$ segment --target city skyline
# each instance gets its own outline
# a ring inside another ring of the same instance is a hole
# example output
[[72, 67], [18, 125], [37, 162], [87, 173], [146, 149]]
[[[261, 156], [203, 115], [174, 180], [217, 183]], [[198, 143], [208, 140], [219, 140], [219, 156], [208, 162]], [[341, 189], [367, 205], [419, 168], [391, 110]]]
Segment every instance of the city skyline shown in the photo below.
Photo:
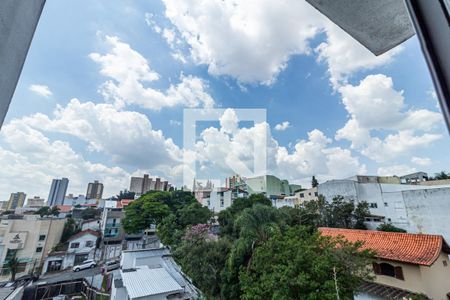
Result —
[[[24, 191], [28, 195], [46, 197], [52, 178], [70, 177], [69, 193], [85, 195], [87, 183], [97, 179], [105, 185], [104, 197], [109, 197], [128, 187], [130, 178], [144, 174], [162, 178], [180, 187], [183, 162], [183, 108], [262, 108], [267, 110], [267, 124], [260, 126], [238, 122], [230, 110], [220, 122], [201, 124], [199, 128], [199, 170], [206, 178], [215, 171], [220, 179], [232, 174], [223, 163], [228, 158], [238, 157], [246, 159], [248, 138], [267, 130], [268, 173], [305, 185], [314, 174], [321, 181], [333, 178], [344, 178], [355, 174], [402, 175], [416, 171], [433, 173], [449, 169], [450, 158], [445, 154], [450, 140], [442, 121], [431, 80], [416, 37], [380, 57], [375, 57], [341, 30], [328, 22], [306, 3], [290, 3], [276, 7], [267, 1], [256, 4], [230, 6], [217, 0], [194, 10], [194, 2], [179, 8], [170, 0], [147, 3], [130, 3], [114, 6], [97, 3], [84, 10], [86, 3], [63, 1], [47, 2], [37, 29], [12, 102], [0, 134], [0, 198], [6, 200], [13, 191]], [[258, 19], [258, 12], [272, 20], [272, 12], [287, 15], [269, 26]], [[210, 18], [213, 10], [223, 18]], [[192, 16], [184, 14], [184, 10], [192, 11]]]

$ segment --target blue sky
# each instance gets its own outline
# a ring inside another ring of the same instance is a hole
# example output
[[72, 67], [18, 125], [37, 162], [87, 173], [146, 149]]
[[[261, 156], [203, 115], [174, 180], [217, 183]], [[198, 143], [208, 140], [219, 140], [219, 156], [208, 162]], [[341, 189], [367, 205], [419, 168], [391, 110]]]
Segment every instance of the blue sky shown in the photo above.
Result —
[[198, 176], [213, 176], [221, 178], [232, 173], [225, 162], [240, 159], [249, 162], [252, 145], [246, 143], [263, 131], [267, 138], [267, 172], [308, 185], [313, 174], [321, 180], [346, 177], [358, 173], [389, 175], [401, 175], [418, 169], [432, 173], [448, 169], [450, 140], [443, 124], [428, 71], [415, 37], [380, 57], [376, 57], [319, 14], [305, 2], [285, 1], [278, 3], [271, 1], [182, 1], [165, 0], [161, 1], [127, 1], [113, 4], [102, 1], [47, 1], [9, 111], [0, 134], [1, 190], [0, 198], [6, 201], [10, 192], [21, 191], [46, 198], [52, 178], [69, 177], [69, 193], [84, 193], [88, 182], [98, 179], [105, 183], [106, 197], [128, 187], [130, 176], [148, 173], [163, 177], [176, 184], [181, 185], [183, 165], [183, 109], [188, 108], [266, 108], [267, 125], [259, 126], [242, 121], [234, 132], [227, 132], [223, 124], [235, 121], [232, 109], [218, 121], [201, 125], [198, 134]]

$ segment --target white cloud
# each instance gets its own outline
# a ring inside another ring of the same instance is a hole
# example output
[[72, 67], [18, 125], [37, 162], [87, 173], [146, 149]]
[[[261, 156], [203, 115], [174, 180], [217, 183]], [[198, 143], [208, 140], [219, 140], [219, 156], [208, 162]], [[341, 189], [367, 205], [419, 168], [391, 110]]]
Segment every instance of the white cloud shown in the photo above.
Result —
[[[343, 103], [350, 116], [345, 126], [337, 131], [335, 138], [339, 140], [345, 139], [351, 141], [351, 147], [360, 150], [362, 154], [379, 162], [391, 160], [408, 153], [419, 147], [425, 147], [443, 136], [433, 132], [441, 122], [442, 117], [439, 113], [424, 109], [405, 109], [403, 91], [394, 90], [392, 78], [379, 74], [377, 75], [370, 75], [360, 81], [359, 85], [344, 85], [339, 88]], [[372, 134], [385, 130], [387, 135], [382, 138]]]
[[169, 122], [171, 126], [180, 126], [183, 124], [179, 121], [175, 120], [170, 120]]
[[275, 125], [274, 129], [277, 131], [283, 131], [290, 127], [290, 125], [289, 121], [282, 121], [284, 122]]
[[326, 41], [321, 43], [315, 50], [318, 55], [318, 61], [325, 61], [328, 65], [328, 70], [333, 87], [337, 88], [341, 85], [346, 83], [349, 76], [358, 71], [372, 69], [388, 63], [392, 61], [393, 57], [403, 50], [401, 45], [379, 56], [373, 54], [343, 30], [329, 20], [325, 25]]
[[53, 94], [49, 88], [49, 87], [45, 85], [33, 84], [31, 86], [30, 84], [29, 90], [37, 94], [38, 95], [48, 98], [49, 97]]
[[[289, 151], [286, 147], [280, 146], [271, 134], [269, 125], [265, 123], [256, 124], [248, 128], [238, 128], [239, 121], [233, 110], [227, 109], [220, 121], [220, 128], [210, 127], [201, 132], [200, 139], [196, 144], [196, 149], [200, 167], [205, 173], [212, 172], [216, 177], [221, 173], [223, 177], [232, 173], [229, 166], [238, 161], [243, 162], [250, 170], [253, 163], [253, 147], [267, 147], [267, 173], [298, 182], [315, 175], [322, 179], [340, 178], [366, 172], [366, 168], [357, 158], [353, 156], [350, 150], [331, 146], [332, 140], [324, 135], [320, 130], [315, 129], [308, 133], [308, 139], [297, 142], [293, 151]], [[266, 135], [267, 145], [253, 144], [263, 139], [261, 138]]]
[[418, 157], [414, 156], [411, 158], [411, 162], [417, 165], [422, 166], [427, 166], [431, 164], [432, 162], [430, 158], [426, 157]]
[[382, 167], [378, 168], [377, 174], [380, 176], [394, 176], [392, 175], [402, 176], [416, 172], [417, 172], [416, 168], [407, 166], [408, 165], [394, 165], [392, 166]]
[[[124, 163], [134, 167], [143, 168], [152, 168], [162, 165], [173, 165], [180, 162], [182, 156], [181, 151], [170, 138], [165, 138], [161, 130], [154, 130], [150, 121], [146, 116], [138, 112], [117, 110], [113, 105], [104, 103], [96, 104], [89, 102], [82, 103], [77, 99], [73, 99], [64, 107], [58, 106], [52, 118], [40, 113], [12, 121], [10, 126], [20, 123], [25, 124], [30, 128], [46, 131], [64, 133], [74, 136], [86, 142], [90, 150], [110, 154], [115, 162]], [[7, 132], [6, 139], [11, 139], [12, 135]]]
[[210, 73], [214, 75], [229, 75], [241, 82], [258, 82], [269, 84], [273, 82], [278, 74], [285, 68], [290, 56], [297, 54], [310, 54], [309, 42], [319, 31], [324, 19], [322, 15], [318, 12], [305, 1], [284, 1], [258, 0], [245, 1], [197, 0], [178, 1], [172, 0], [163, 0], [166, 7], [165, 15], [177, 29], [179, 35], [189, 46], [191, 58], [198, 64], [206, 64]]
[[88, 56], [101, 66], [100, 73], [105, 76], [112, 78], [100, 86], [100, 93], [108, 100], [113, 101], [116, 106], [121, 108], [128, 104], [135, 104], [149, 109], [156, 110], [166, 107], [173, 107], [179, 105], [183, 105], [189, 107], [211, 107], [215, 104], [211, 96], [207, 93], [208, 85], [204, 80], [190, 75], [180, 75], [180, 82], [175, 85], [172, 84], [165, 92], [146, 86], [150, 83], [160, 78], [159, 74], [151, 69], [146, 59], [139, 53], [130, 47], [131, 46], [121, 41], [116, 37], [106, 36], [105, 41], [110, 48], [110, 52], [104, 55], [97, 53], [92, 53]]
[[68, 192], [76, 194], [85, 192], [88, 182], [97, 179], [105, 184], [105, 196], [113, 195], [123, 188], [127, 187], [129, 183], [129, 174], [124, 169], [117, 167], [109, 167], [103, 164], [88, 161], [74, 151], [67, 142], [59, 140], [51, 141], [39, 131], [18, 120], [14, 120], [3, 126], [1, 135], [10, 149], [0, 147], [0, 188], [0, 199], [5, 200], [9, 192], [18, 191], [26, 192], [28, 197], [36, 195], [47, 198], [52, 178], [68, 177], [70, 180]]

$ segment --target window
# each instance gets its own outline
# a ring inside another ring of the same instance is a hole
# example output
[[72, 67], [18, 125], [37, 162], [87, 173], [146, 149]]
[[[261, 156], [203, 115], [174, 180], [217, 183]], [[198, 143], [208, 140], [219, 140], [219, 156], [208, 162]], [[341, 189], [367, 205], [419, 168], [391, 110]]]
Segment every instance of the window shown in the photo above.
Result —
[[388, 218], [388, 222], [391, 222], [391, 218]]
[[86, 247], [92, 247], [93, 245], [93, 241], [86, 241], [85, 246]]
[[36, 253], [38, 253], [42, 252], [43, 247], [42, 249], [42, 247], [37, 247], [36, 249]]
[[300, 198], [304, 198], [304, 194], [302, 193], [300, 193]]
[[220, 206], [223, 207], [224, 207], [224, 201], [222, 198], [221, 201], [219, 202], [221, 202]]
[[314, 193], [317, 198], [318, 196], [318, 192], [316, 192]]
[[377, 208], [377, 206], [378, 208], [377, 203], [370, 203], [369, 206], [371, 208]]
[[386, 202], [384, 202], [384, 206], [387, 207], [388, 207], [388, 203]]
[[46, 235], [40, 235], [39, 237], [39, 241], [44, 241], [46, 237]]
[[79, 248], [80, 243], [76, 242], [75, 243], [71, 243], [70, 248], [73, 249]]
[[308, 196], [311, 196], [311, 192], [307, 193], [310, 195]]
[[381, 275], [388, 276], [396, 278], [400, 280], [404, 280], [403, 271], [402, 272], [402, 267], [399, 266], [395, 267], [392, 265], [387, 263], [383, 263], [377, 264], [379, 263], [373, 263], [373, 269], [375, 274], [377, 275]]

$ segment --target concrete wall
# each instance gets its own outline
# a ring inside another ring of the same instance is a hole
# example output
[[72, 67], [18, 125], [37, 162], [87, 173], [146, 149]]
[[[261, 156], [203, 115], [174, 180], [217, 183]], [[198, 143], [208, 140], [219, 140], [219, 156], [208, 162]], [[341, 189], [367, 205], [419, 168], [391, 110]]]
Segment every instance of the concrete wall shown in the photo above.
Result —
[[434, 299], [440, 299], [444, 300], [448, 299], [446, 295], [450, 292], [450, 265], [449, 256], [442, 252], [433, 265], [429, 267], [424, 266], [420, 266], [420, 270], [422, 279], [425, 289], [425, 294]]
[[432, 234], [439, 234], [443, 235], [447, 242], [450, 242], [450, 227], [448, 222], [448, 218], [450, 214], [450, 187], [448, 188], [434, 188], [412, 191], [414, 190], [402, 192], [409, 227], [404, 229], [406, 229], [411, 232], [416, 232]]
[[0, 3], [0, 62], [1, 69], [0, 76], [0, 129], [4, 120], [24, 63], [32, 38], [45, 2], [45, 0], [29, 0], [25, 1], [9, 0], [2, 0]]

